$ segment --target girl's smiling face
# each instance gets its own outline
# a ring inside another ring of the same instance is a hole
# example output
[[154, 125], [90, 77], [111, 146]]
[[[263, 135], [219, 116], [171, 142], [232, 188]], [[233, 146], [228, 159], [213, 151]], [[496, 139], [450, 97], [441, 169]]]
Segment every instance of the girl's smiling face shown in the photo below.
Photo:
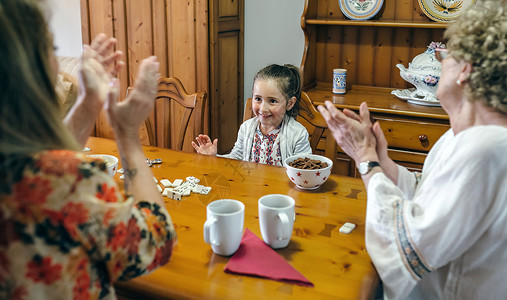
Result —
[[291, 109], [296, 100], [294, 97], [289, 100], [284, 96], [278, 87], [276, 80], [266, 79], [257, 79], [254, 83], [252, 101], [252, 109], [254, 114], [259, 118], [261, 133], [266, 134], [278, 127], [281, 123], [287, 111]]

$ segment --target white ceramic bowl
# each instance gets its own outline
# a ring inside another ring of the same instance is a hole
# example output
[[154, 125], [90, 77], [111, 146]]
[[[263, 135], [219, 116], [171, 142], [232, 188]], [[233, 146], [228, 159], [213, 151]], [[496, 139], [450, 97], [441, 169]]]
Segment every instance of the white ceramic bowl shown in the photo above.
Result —
[[[298, 155], [292, 156], [285, 159], [284, 164], [285, 169], [288, 176], [291, 181], [299, 188], [305, 190], [313, 190], [319, 188], [328, 178], [331, 173], [332, 168], [333, 164], [332, 160], [324, 156], [317, 155], [311, 154], [300, 154]], [[289, 164], [298, 158], [307, 158], [314, 160], [318, 160], [322, 162], [326, 162], [328, 165], [327, 167], [320, 169], [301, 169], [289, 166]]]
[[100, 158], [104, 160], [106, 164], [107, 170], [109, 174], [109, 175], [114, 176], [118, 168], [118, 163], [119, 161], [117, 157], [111, 155], [101, 154], [92, 154], [87, 156], [90, 156], [88, 157]]

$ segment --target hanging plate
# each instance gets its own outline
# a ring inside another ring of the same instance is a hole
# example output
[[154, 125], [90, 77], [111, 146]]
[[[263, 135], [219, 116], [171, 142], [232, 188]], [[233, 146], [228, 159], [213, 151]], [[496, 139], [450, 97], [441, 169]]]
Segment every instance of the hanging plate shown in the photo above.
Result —
[[377, 14], [382, 7], [384, 0], [339, 0], [339, 5], [341, 10], [344, 15], [350, 19], [355, 20], [366, 20], [371, 18]]
[[423, 12], [431, 19], [438, 22], [452, 22], [459, 18], [462, 13], [475, 4], [476, 0], [418, 0], [420, 6]]

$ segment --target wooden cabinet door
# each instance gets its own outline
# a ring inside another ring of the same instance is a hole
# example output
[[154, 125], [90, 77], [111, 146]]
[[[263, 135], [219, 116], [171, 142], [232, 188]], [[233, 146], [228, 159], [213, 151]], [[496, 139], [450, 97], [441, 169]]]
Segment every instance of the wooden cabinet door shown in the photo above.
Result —
[[242, 121], [243, 109], [243, 67], [244, 53], [243, 49], [244, 31], [244, 0], [209, 0], [210, 16], [210, 79], [210, 98], [211, 139], [219, 138], [218, 153], [225, 153], [231, 150], [236, 140], [239, 127]]

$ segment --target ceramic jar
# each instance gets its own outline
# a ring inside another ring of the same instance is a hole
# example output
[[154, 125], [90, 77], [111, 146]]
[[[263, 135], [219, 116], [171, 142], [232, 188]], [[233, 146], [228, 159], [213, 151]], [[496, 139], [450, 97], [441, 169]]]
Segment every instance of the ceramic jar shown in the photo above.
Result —
[[403, 79], [412, 84], [416, 87], [416, 90], [412, 92], [410, 96], [413, 98], [429, 101], [438, 101], [436, 97], [436, 90], [441, 74], [441, 63], [435, 58], [435, 48], [445, 48], [445, 45], [437, 42], [432, 42], [426, 51], [416, 56], [406, 69], [401, 63], [396, 65], [400, 70], [400, 75]]

